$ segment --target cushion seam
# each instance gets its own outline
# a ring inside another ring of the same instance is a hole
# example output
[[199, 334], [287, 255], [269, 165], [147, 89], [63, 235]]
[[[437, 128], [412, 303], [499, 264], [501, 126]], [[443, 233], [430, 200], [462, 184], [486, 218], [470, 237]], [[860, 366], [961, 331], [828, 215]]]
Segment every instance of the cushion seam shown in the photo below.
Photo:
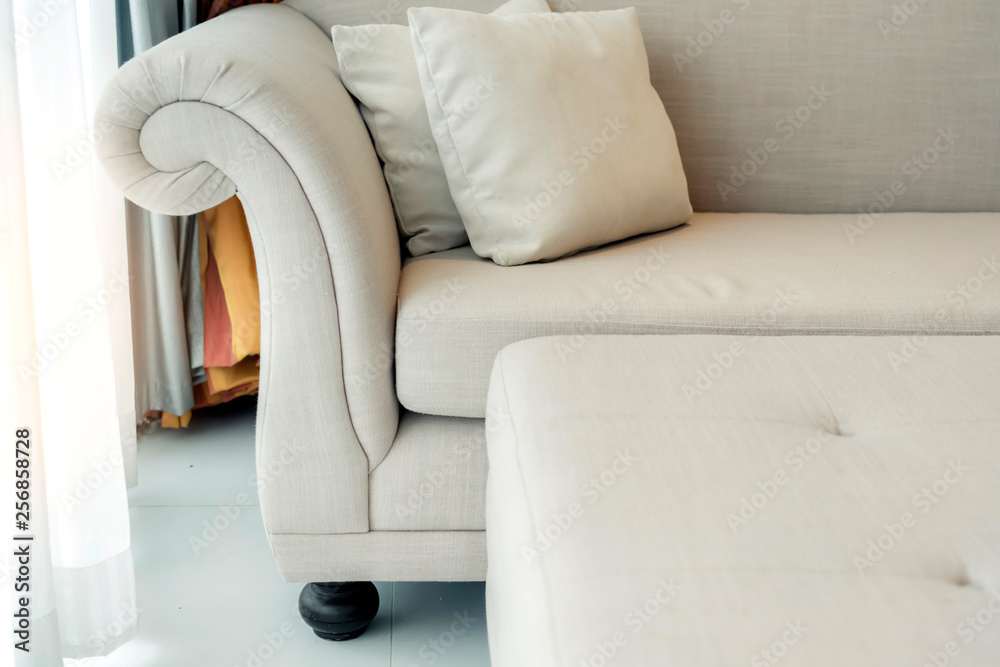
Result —
[[[930, 335], [924, 327], [904, 328], [899, 329], [847, 327], [837, 328], [833, 327], [800, 325], [770, 328], [766, 330], [779, 332], [775, 334], [761, 334], [759, 328], [727, 328], [714, 325], [680, 322], [638, 323], [634, 320], [604, 320], [599, 324], [608, 325], [663, 327], [683, 327], [730, 333], [741, 332], [745, 335], [767, 336], [778, 335], [793, 335], [794, 330], [846, 332], [856, 331], [863, 335], [881, 336], [880, 331], [898, 332], [899, 335], [917, 334], [938, 337], [953, 335], [975, 335], [986, 336], [1000, 334], [1000, 322], [996, 323], [997, 330], [964, 329], [938, 330]], [[437, 317], [431, 318], [412, 318], [397, 315], [397, 322], [425, 322], [432, 324], [438, 322], [478, 324], [524, 323], [535, 324], [562, 324], [569, 325], [590, 324], [593, 322], [583, 319], [570, 319], [562, 320], [527, 318], [523, 319], [494, 319]], [[571, 334], [544, 334], [549, 336], [573, 335]], [[608, 334], [590, 334], [594, 335], [610, 335]]]
[[[683, 415], [666, 413], [644, 414], [602, 413], [592, 414], [572, 414], [526, 420], [522, 418], [522, 425], [538, 425], [551, 424], [564, 421], [577, 421], [583, 418], [656, 420], [671, 421], [727, 421], [782, 425], [792, 427], [820, 427], [824, 425], [813, 422], [795, 422], [766, 418], [708, 415]], [[910, 427], [917, 428], [932, 425], [991, 424], [1000, 424], [1000, 419], [990, 419], [941, 419], [924, 421], [902, 422], [880, 426], [848, 436], [828, 431], [836, 437], [852, 438], [876, 432]]]
[[832, 427], [831, 431], [837, 435], [841, 435], [840, 423], [835, 411], [828, 398], [811, 372], [806, 367], [781, 336], [775, 339], [787, 352], [793, 361], [798, 365], [815, 389], [820, 398], [826, 406], [830, 418], [832, 422]]

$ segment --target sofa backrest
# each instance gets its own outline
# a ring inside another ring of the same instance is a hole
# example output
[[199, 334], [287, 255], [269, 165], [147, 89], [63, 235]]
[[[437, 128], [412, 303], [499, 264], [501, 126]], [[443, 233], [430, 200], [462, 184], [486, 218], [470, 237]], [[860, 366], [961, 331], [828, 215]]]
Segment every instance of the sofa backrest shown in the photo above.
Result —
[[[637, 6], [650, 61], [652, 79], [675, 127], [696, 211], [742, 211], [854, 213], [862, 209], [902, 211], [1000, 211], [1000, 1], [990, 0], [549, 0], [555, 11], [583, 11]], [[487, 12], [501, 4], [501, 0], [438, 0], [426, 3], [403, 0], [285, 0], [328, 33], [333, 24], [406, 23], [406, 8], [425, 4]]]

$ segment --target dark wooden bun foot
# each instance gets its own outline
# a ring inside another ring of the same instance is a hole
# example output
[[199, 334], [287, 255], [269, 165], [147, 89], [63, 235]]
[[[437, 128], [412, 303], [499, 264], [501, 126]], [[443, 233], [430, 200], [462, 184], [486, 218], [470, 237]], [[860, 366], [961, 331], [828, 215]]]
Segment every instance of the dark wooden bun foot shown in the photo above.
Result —
[[305, 623], [311, 627], [317, 636], [330, 641], [343, 641], [353, 639], [364, 633], [376, 615], [379, 605], [379, 596], [376, 588], [372, 582], [330, 582], [328, 583], [310, 583], [304, 587], [299, 597], [299, 611]]

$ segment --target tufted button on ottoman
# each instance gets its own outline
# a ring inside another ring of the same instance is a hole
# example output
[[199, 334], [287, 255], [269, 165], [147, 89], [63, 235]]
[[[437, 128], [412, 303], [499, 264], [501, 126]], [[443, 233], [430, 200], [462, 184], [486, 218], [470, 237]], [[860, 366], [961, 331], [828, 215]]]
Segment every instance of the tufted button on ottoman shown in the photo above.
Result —
[[495, 427], [488, 431], [487, 541], [488, 545], [487, 609], [493, 667], [720, 666], [993, 667], [1000, 665], [1000, 337], [943, 337], [924, 339], [857, 337], [610, 336], [533, 339], [503, 349], [494, 366], [487, 404]]

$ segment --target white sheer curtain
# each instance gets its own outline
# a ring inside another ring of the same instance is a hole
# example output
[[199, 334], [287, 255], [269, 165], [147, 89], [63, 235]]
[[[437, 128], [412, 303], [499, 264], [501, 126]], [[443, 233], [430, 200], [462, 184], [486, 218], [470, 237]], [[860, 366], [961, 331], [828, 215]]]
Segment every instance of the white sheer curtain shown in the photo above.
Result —
[[[0, 437], [4, 528], [35, 539], [0, 544], [6, 558], [2, 575], [9, 592], [1, 597], [5, 620], [18, 611], [21, 597], [30, 597], [30, 653], [14, 649], [8, 640], [0, 651], [0, 664], [37, 667], [63, 665], [65, 659], [107, 654], [135, 634], [137, 618], [126, 491], [126, 470], [134, 462], [135, 434], [127, 262], [123, 202], [104, 175], [92, 153], [101, 131], [91, 128], [95, 97], [117, 66], [114, 5], [106, 0], [0, 0], [0, 307]], [[15, 441], [19, 429], [30, 430], [30, 520], [26, 530], [17, 530], [11, 501], [14, 497]], [[11, 555], [15, 547], [30, 545], [30, 592], [13, 590], [21, 573]]]

